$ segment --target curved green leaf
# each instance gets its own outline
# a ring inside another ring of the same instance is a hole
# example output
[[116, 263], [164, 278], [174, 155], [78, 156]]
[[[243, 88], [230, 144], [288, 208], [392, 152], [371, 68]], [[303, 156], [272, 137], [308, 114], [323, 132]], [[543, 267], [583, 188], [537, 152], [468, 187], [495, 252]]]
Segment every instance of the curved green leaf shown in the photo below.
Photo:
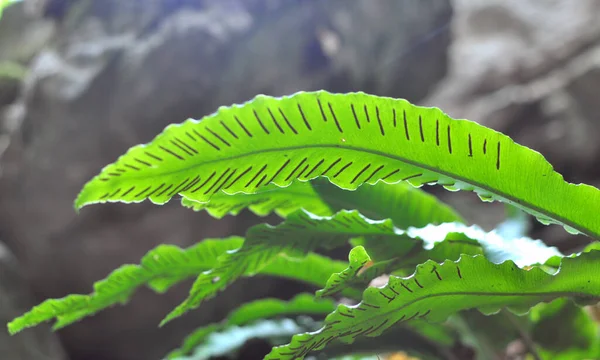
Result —
[[285, 301], [271, 298], [258, 300], [245, 304], [230, 313], [225, 321], [219, 324], [211, 324], [196, 330], [185, 339], [181, 347], [168, 355], [169, 360], [190, 353], [195, 349], [203, 344], [210, 333], [218, 331], [225, 331], [228, 327], [241, 326], [260, 320], [266, 320], [282, 316], [303, 315], [307, 315], [320, 316], [324, 317], [335, 309], [335, 303], [330, 300], [319, 300], [309, 294], [300, 294], [289, 301]]
[[320, 350], [327, 346], [331, 341], [338, 340], [350, 343], [360, 336], [378, 336], [392, 325], [418, 319], [434, 322], [442, 321], [452, 314], [465, 309], [478, 308], [487, 313], [493, 313], [504, 307], [524, 309], [539, 303], [563, 297], [590, 299], [600, 299], [600, 279], [596, 275], [600, 270], [600, 252], [594, 251], [574, 257], [564, 258], [559, 271], [553, 274], [548, 273], [537, 267], [526, 270], [521, 269], [511, 261], [495, 264], [487, 260], [483, 256], [463, 257], [457, 262], [447, 261], [441, 264], [429, 261], [417, 267], [415, 274], [406, 278], [391, 276], [387, 286], [380, 288], [368, 288], [364, 293], [362, 302], [355, 306], [339, 305], [337, 310], [326, 318], [325, 325], [320, 331], [294, 336], [290, 344], [273, 350], [265, 359], [294, 360], [304, 358], [307, 351]]
[[[196, 280], [187, 299], [167, 316], [162, 323], [163, 324], [181, 315], [187, 311], [198, 307], [203, 300], [213, 296], [233, 281], [245, 274], [251, 275], [257, 273], [282, 253], [292, 256], [303, 256], [316, 249], [329, 249], [347, 244], [349, 239], [356, 236], [381, 237], [389, 236], [402, 239], [402, 231], [395, 229], [390, 220], [376, 221], [368, 220], [355, 211], [351, 212], [343, 211], [331, 217], [319, 217], [306, 212], [300, 211], [290, 215], [284, 222], [276, 226], [272, 226], [264, 224], [254, 226], [248, 230], [244, 244], [240, 249], [221, 255], [218, 259], [218, 264], [215, 268], [200, 275]], [[409, 243], [406, 250], [410, 249]]]
[[289, 186], [294, 179], [307, 180], [323, 176], [342, 188], [355, 189], [363, 183], [408, 181], [415, 185], [436, 182], [453, 190], [474, 190], [484, 199], [504, 201], [526, 210], [545, 223], [561, 223], [570, 231], [579, 231], [593, 237], [600, 236], [600, 218], [596, 216], [595, 207], [600, 201], [600, 191], [592, 186], [568, 184], [539, 153], [514, 143], [509, 137], [470, 121], [452, 119], [439, 109], [415, 106], [403, 100], [372, 96], [363, 93], [335, 94], [319, 91], [278, 98], [260, 96], [242, 105], [220, 108], [217, 112], [198, 121], [190, 119], [180, 125], [170, 125], [149, 144], [135, 146], [86, 185], [75, 202], [77, 208], [93, 203], [112, 201], [138, 202], [147, 198], [158, 204], [163, 204], [176, 194], [204, 203], [221, 190], [227, 193], [252, 192], [271, 182], [280, 186]]
[[162, 283], [166, 281], [173, 283], [188, 277], [187, 272], [191, 266], [196, 270], [205, 271], [215, 266], [217, 256], [229, 250], [239, 248], [244, 241], [238, 237], [232, 237], [227, 239], [219, 240], [208, 239], [186, 250], [170, 245], [161, 245], [147, 253], [142, 259], [139, 265], [124, 265], [114, 271], [105, 279], [99, 281], [94, 284], [94, 292], [89, 295], [72, 295], [59, 299], [49, 299], [36, 306], [28, 312], [12, 321], [8, 325], [9, 333], [14, 334], [26, 328], [31, 327], [56, 318], [54, 329], [59, 329], [110, 306], [127, 302], [133, 293], [138, 287], [148, 284], [158, 290], [166, 290]]

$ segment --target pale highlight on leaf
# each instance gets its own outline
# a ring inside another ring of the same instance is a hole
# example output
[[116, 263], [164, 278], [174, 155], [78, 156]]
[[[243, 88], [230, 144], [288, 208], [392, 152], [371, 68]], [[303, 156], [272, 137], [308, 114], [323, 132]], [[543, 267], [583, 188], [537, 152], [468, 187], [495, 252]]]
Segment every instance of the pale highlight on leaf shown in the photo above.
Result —
[[600, 203], [600, 191], [592, 186], [568, 184], [539, 153], [515, 143], [507, 136], [467, 120], [453, 120], [439, 109], [415, 106], [404, 100], [372, 96], [363, 93], [335, 94], [319, 91], [277, 98], [260, 95], [245, 104], [219, 108], [217, 112], [198, 121], [188, 120], [182, 124], [169, 126], [149, 144], [133, 147], [113, 164], [109, 165], [83, 188], [75, 204], [77, 208], [93, 203], [112, 201], [138, 202], [148, 198], [155, 203], [163, 204], [177, 194], [204, 203], [221, 190], [231, 194], [239, 192], [254, 192], [271, 182], [280, 186], [289, 186], [295, 178], [304, 181], [322, 176], [344, 189], [353, 190], [363, 183], [408, 181], [417, 186], [427, 183], [438, 183], [452, 190], [474, 190], [482, 199], [504, 201], [522, 208], [546, 223], [554, 222], [564, 225], [571, 232], [578, 231], [597, 238], [600, 234], [600, 219], [596, 214], [596, 204]]

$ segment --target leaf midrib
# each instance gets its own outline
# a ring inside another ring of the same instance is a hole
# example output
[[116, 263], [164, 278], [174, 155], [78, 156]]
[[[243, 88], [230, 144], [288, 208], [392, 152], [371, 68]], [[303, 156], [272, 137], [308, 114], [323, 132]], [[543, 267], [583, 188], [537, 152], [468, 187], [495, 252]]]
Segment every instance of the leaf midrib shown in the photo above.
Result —
[[542, 214], [573, 228], [592, 238], [597, 238], [599, 234], [591, 234], [586, 229], [555, 213], [538, 207], [526, 201], [514, 197], [494, 188], [485, 185], [478, 182], [455, 175], [439, 169], [398, 156], [375, 150], [345, 145], [331, 144], [320, 144], [318, 145], [310, 145], [294, 146], [253, 151], [239, 155], [210, 160], [177, 170], [166, 172], [160, 174], [145, 176], [129, 176], [129, 178], [150, 178], [169, 175], [187, 171], [208, 164], [234, 160], [265, 153], [288, 151], [300, 150], [316, 148], [332, 148], [348, 150], [366, 153], [383, 157], [403, 162], [436, 173], [470, 184], [484, 190], [491, 192], [508, 200]]
[[[399, 307], [395, 307], [391, 310], [378, 314], [372, 315], [367, 319], [350, 326], [351, 329], [366, 322], [370, 322], [374, 319], [384, 318], [390, 316], [391, 313], [401, 311], [418, 302], [427, 299], [436, 297], [453, 296], [479, 296], [502, 297], [539, 297], [552, 299], [562, 297], [577, 297], [577, 296], [589, 298], [590, 294], [576, 292], [562, 291], [536, 292], [524, 293], [516, 292], [509, 293], [491, 292], [473, 292], [464, 291], [460, 292], [445, 292], [418, 297], [404, 304]], [[362, 302], [353, 307], [349, 307], [349, 309], [353, 309], [359, 307], [362, 303]], [[594, 297], [600, 299], [599, 295]]]

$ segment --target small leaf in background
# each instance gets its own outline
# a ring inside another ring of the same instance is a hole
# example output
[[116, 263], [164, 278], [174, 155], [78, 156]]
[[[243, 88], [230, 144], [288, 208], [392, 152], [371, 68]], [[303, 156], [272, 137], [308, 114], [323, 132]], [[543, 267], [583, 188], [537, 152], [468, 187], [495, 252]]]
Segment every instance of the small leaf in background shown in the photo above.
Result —
[[540, 304], [531, 310], [530, 317], [533, 322], [531, 332], [532, 338], [539, 347], [539, 351], [548, 359], [566, 360], [575, 359], [600, 359], [600, 335], [598, 331], [598, 326], [583, 308], [577, 306], [571, 301], [567, 299], [558, 299], [548, 304]]

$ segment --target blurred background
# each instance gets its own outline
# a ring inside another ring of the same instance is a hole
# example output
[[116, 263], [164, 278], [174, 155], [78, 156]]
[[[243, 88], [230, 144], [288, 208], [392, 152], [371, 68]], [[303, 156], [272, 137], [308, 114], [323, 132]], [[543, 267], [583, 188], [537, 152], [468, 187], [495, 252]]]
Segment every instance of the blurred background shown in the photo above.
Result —
[[[246, 101], [258, 94], [283, 95], [302, 90], [359, 91], [407, 99], [418, 104], [439, 106], [455, 118], [468, 118], [508, 134], [516, 141], [540, 151], [568, 181], [600, 185], [600, 0], [312, 0], [23, 0], [6, 8], [0, 20], [0, 319], [3, 324], [46, 298], [90, 292], [92, 284], [123, 263], [137, 263], [143, 254], [160, 243], [188, 246], [204, 238], [241, 234], [249, 225], [262, 221], [249, 213], [219, 220], [181, 208], [176, 200], [164, 206], [112, 204], [86, 208], [77, 216], [71, 204], [84, 183], [132, 145], [149, 141], [168, 124], [207, 115], [221, 106]], [[218, 321], [240, 302], [269, 295], [287, 297], [300, 290], [297, 285], [256, 279], [242, 281], [199, 309], [159, 330], [157, 326], [162, 317], [185, 297], [189, 282], [160, 297], [142, 289], [128, 306], [110, 309], [54, 334], [46, 326], [28, 330], [11, 338], [0, 325], [0, 358], [12, 360], [156, 360], [178, 345], [182, 338], [203, 322]], [[504, 208], [495, 204], [484, 204], [471, 194], [449, 193], [434, 187], [428, 189], [460, 210], [472, 222], [490, 228], [504, 219]], [[532, 224], [530, 235], [567, 251], [577, 250], [587, 239], [570, 236], [558, 227]]]

